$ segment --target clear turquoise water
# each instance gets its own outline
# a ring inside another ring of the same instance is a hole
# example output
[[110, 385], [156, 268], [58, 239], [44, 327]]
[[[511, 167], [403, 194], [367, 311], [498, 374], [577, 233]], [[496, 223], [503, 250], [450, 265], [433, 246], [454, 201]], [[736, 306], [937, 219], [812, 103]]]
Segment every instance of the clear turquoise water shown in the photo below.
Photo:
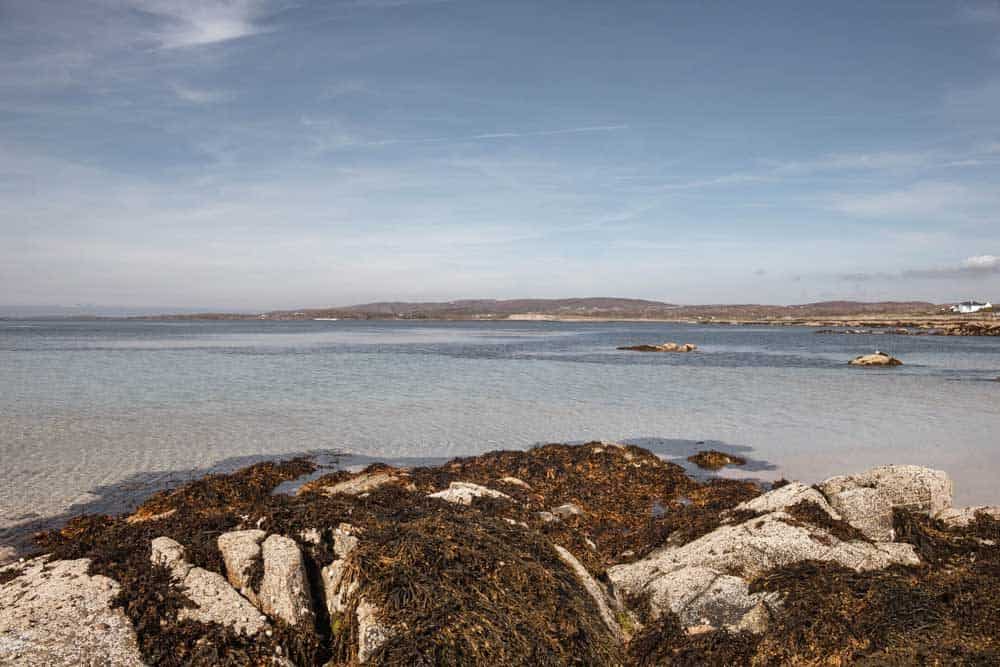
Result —
[[[759, 462], [752, 475], [767, 479], [785, 476], [811, 481], [885, 462], [910, 462], [942, 468], [954, 475], [959, 503], [1000, 502], [996, 489], [1000, 461], [1000, 355], [1000, 339], [878, 336], [822, 336], [803, 328], [710, 327], [678, 324], [509, 322], [438, 323], [390, 322], [0, 322], [0, 531], [69, 510], [113, 508], [119, 500], [211, 467], [229, 467], [256, 457], [336, 448], [380, 459], [448, 457], [504, 448], [523, 448], [542, 441], [635, 440], [675, 457], [698, 449], [697, 441], [739, 449]], [[615, 351], [617, 345], [668, 340], [697, 343], [701, 350], [692, 354], [640, 354]], [[856, 369], [845, 361], [878, 346], [907, 362], [896, 369]]]

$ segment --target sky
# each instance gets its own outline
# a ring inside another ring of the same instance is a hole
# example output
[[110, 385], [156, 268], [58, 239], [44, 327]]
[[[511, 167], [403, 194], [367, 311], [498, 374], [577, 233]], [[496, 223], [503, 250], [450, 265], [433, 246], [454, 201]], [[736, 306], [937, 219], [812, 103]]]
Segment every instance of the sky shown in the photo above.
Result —
[[721, 2], [390, 0], [0, 0], [0, 304], [264, 309], [352, 304], [377, 300], [597, 296], [642, 297], [678, 303], [800, 303], [833, 299], [1000, 300], [1000, 2]]

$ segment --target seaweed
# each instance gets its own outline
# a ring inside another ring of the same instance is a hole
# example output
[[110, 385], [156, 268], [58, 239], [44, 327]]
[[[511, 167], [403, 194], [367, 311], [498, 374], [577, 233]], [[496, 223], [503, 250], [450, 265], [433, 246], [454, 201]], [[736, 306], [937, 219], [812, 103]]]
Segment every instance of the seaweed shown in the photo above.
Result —
[[871, 541], [861, 531], [845, 521], [834, 519], [818, 504], [809, 500], [803, 500], [785, 509], [785, 512], [798, 521], [822, 528], [838, 539], [844, 541]]
[[[547, 445], [526, 451], [496, 452], [405, 472], [377, 464], [366, 471], [399, 474], [406, 482], [379, 486], [359, 495], [329, 494], [323, 488], [358, 476], [341, 471], [315, 480], [293, 496], [272, 494], [277, 485], [314, 469], [307, 460], [262, 464], [228, 475], [216, 475], [149, 499], [133, 517], [85, 516], [38, 537], [39, 548], [57, 558], [90, 558], [92, 573], [107, 575], [122, 584], [115, 602], [134, 623], [145, 662], [166, 665], [267, 664], [279, 656], [297, 665], [348, 664], [358, 659], [358, 608], [363, 600], [392, 631], [369, 660], [376, 665], [530, 664], [535, 665], [591, 664], [609, 665], [998, 663], [1000, 656], [1000, 521], [981, 513], [965, 528], [952, 528], [926, 516], [899, 511], [894, 518], [898, 539], [913, 544], [924, 565], [858, 573], [829, 563], [805, 562], [773, 570], [751, 581], [751, 591], [775, 593], [781, 605], [763, 636], [706, 628], [685, 629], [671, 612], [656, 615], [648, 595], [629, 596], [615, 613], [632, 638], [624, 644], [604, 624], [594, 602], [552, 546], [566, 547], [601, 584], [607, 567], [639, 557], [666, 544], [684, 544], [727, 522], [752, 520], [758, 514], [733, 508], [762, 493], [752, 482], [717, 479], [695, 482], [681, 468], [639, 448], [590, 443], [581, 446]], [[315, 627], [291, 627], [273, 620], [271, 633], [249, 638], [219, 626], [178, 619], [190, 602], [171, 582], [168, 572], [150, 562], [150, 540], [164, 534], [182, 543], [192, 564], [224, 573], [216, 538], [229, 529], [257, 527], [299, 540], [317, 613]], [[346, 523], [361, 540], [345, 561], [352, 592], [343, 611], [329, 618], [322, 603], [321, 569], [343, 555], [333, 553], [333, 529]], [[801, 502], [787, 509], [788, 520], [820, 526], [842, 540], [865, 539], [853, 526], [830, 518], [817, 504]], [[504, 492], [509, 498], [476, 497], [468, 507], [426, 497], [456, 481], [473, 482]], [[568, 502], [580, 511], [556, 518], [550, 511]]]

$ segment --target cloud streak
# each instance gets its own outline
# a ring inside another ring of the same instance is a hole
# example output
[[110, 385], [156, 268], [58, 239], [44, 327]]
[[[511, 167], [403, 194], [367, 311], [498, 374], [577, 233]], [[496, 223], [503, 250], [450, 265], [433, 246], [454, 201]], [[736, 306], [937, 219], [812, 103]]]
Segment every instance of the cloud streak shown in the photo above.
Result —
[[1000, 275], [1000, 256], [988, 254], [969, 257], [958, 264], [953, 266], [931, 268], [909, 269], [897, 272], [847, 273], [840, 275], [841, 280], [855, 282], [866, 282], [917, 279], [926, 280], [949, 279], [972, 279]]

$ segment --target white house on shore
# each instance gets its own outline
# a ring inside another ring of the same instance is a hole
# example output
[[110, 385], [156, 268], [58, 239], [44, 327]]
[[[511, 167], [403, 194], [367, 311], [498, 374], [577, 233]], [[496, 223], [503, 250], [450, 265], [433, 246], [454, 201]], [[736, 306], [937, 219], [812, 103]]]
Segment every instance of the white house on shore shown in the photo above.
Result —
[[975, 313], [985, 309], [992, 309], [993, 307], [990, 302], [965, 301], [951, 306], [950, 311], [964, 314]]

